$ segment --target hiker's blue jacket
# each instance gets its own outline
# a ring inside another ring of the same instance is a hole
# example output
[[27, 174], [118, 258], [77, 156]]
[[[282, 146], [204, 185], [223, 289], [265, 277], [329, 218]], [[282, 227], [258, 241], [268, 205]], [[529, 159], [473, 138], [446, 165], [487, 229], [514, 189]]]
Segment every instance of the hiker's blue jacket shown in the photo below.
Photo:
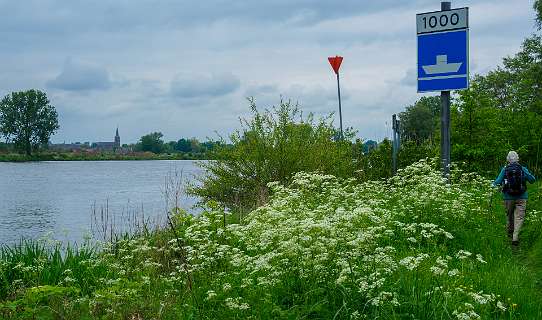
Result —
[[[528, 193], [526, 190], [523, 194], [514, 196], [503, 192], [503, 199], [506, 200], [528, 199]], [[506, 166], [501, 169], [500, 173], [493, 183], [493, 186], [496, 186], [502, 184], [505, 174], [505, 170]], [[530, 183], [534, 183], [536, 179], [534, 175], [532, 175], [526, 167], [522, 166], [523, 173], [524, 173], [526, 178]]]

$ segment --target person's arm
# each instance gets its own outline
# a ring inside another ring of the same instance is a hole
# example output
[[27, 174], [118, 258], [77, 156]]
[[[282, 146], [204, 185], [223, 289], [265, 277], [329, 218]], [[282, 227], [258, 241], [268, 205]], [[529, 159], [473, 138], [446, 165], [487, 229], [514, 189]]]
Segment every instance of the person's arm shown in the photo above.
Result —
[[530, 173], [528, 169], [525, 167], [523, 167], [523, 171], [525, 175], [527, 178], [527, 179], [530, 183], [534, 183], [536, 179], [534, 175]]
[[498, 176], [495, 180], [492, 185], [495, 186], [500, 185], [502, 182], [504, 178], [505, 170], [504, 166], [501, 170], [500, 174]]

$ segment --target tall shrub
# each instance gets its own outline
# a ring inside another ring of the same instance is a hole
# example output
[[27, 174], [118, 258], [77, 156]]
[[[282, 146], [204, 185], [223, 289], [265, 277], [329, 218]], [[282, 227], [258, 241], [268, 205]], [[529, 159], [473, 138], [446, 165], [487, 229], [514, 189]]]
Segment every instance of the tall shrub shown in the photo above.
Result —
[[206, 172], [199, 180], [199, 182], [188, 191], [205, 201], [213, 200], [231, 209], [247, 209], [256, 207], [266, 202], [268, 197], [268, 183], [275, 181], [285, 184], [289, 182], [294, 174], [301, 171], [329, 173], [341, 177], [352, 177], [356, 170], [356, 162], [352, 160], [356, 153], [350, 141], [355, 134], [348, 129], [344, 141], [337, 140], [338, 133], [332, 124], [332, 117], [329, 116], [315, 120], [312, 114], [304, 117], [298, 106], [288, 101], [281, 101], [279, 106], [263, 111], [259, 111], [253, 99], [249, 99], [252, 115], [251, 119], [241, 119], [241, 128], [230, 136], [231, 144], [223, 143], [212, 153], [216, 160], [200, 164]]

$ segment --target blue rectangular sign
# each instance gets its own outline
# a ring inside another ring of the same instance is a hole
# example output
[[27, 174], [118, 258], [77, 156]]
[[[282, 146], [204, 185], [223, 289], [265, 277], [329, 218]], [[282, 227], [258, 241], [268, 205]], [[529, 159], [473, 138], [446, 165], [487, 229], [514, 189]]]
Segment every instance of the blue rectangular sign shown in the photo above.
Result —
[[417, 74], [418, 92], [441, 91], [448, 91], [468, 88], [469, 84], [469, 62], [468, 29], [460, 29], [462, 30], [447, 31], [424, 34], [418, 34], [418, 59]]

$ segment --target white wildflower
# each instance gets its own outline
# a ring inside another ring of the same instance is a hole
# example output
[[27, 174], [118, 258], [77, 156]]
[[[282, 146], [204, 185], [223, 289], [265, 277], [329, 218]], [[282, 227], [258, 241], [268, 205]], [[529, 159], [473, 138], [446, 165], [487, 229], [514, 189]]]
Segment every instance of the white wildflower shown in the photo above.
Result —
[[443, 274], [445, 270], [441, 268], [436, 266], [433, 266], [429, 269], [431, 270], [433, 274], [437, 275], [441, 275]]
[[464, 250], [460, 250], [456, 255], [457, 258], [461, 260], [465, 259], [471, 256], [473, 254], [469, 252]]
[[452, 269], [454, 270], [450, 270], [448, 273], [448, 276], [453, 277], [453, 276], [457, 276], [460, 273], [458, 269]]
[[216, 292], [212, 290], [208, 290], [207, 293], [206, 301], [207, 300], [209, 300], [217, 296]]
[[411, 270], [416, 269], [423, 260], [429, 257], [429, 255], [424, 253], [423, 253], [415, 257], [411, 256], [407, 257], [399, 261], [399, 265], [400, 264], [404, 266], [409, 270]]
[[407, 240], [413, 243], [417, 243], [417, 242], [416, 238], [412, 237], [408, 237]]
[[481, 254], [477, 254], [476, 256], [476, 260], [478, 260], [480, 262], [486, 264], [484, 263], [488, 263], [484, 260], [483, 261], [483, 256]]

